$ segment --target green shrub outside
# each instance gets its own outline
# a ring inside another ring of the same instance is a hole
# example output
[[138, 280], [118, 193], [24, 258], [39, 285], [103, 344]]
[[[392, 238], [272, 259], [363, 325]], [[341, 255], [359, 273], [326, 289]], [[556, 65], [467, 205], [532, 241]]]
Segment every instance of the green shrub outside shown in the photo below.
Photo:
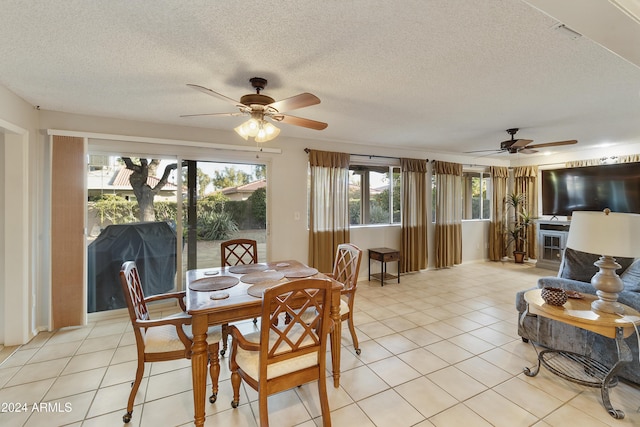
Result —
[[[225, 197], [209, 196], [198, 201], [196, 209], [198, 220], [198, 237], [204, 240], [219, 240], [228, 238], [233, 233], [239, 230], [252, 229], [264, 229], [266, 224], [266, 197], [259, 196], [242, 201], [230, 201]], [[94, 208], [96, 218], [103, 227], [107, 224], [121, 224], [137, 222], [139, 209], [136, 201], [129, 201], [118, 195], [104, 195], [94, 201], [90, 201], [89, 206]], [[175, 223], [177, 219], [177, 203], [170, 201], [154, 201], [155, 220]], [[187, 206], [183, 204], [183, 217], [187, 218]]]

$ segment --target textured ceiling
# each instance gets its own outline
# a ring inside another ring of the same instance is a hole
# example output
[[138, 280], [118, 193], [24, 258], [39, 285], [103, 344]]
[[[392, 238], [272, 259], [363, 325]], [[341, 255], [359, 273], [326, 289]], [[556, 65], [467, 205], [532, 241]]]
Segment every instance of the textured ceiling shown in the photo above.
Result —
[[107, 2], [3, 0], [0, 33], [0, 84], [40, 109], [208, 128], [231, 129], [244, 120], [237, 117], [179, 118], [181, 114], [232, 112], [234, 106], [186, 87], [187, 83], [203, 85], [236, 100], [251, 91], [248, 79], [256, 75], [270, 80], [264, 93], [280, 100], [307, 91], [320, 97], [322, 104], [295, 111], [291, 114], [329, 123], [327, 130], [317, 131], [281, 124], [283, 136], [458, 153], [498, 147], [500, 141], [508, 138], [505, 128], [520, 127], [518, 137], [532, 139], [537, 143], [578, 138], [580, 148], [604, 142], [640, 142], [640, 68], [584, 36], [574, 39], [555, 29], [558, 21], [520, 0], [410, 0], [396, 1], [346, 0], [248, 1], [112, 0]]

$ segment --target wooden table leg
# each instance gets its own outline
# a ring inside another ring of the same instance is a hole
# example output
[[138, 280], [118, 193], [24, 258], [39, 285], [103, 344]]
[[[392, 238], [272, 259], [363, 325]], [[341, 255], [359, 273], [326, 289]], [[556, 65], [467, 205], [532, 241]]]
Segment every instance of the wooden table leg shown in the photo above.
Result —
[[[333, 292], [338, 295], [333, 297], [330, 315], [334, 323], [334, 327], [331, 332], [331, 346], [332, 366], [334, 385], [335, 389], [339, 387], [340, 374], [341, 340], [341, 333], [342, 329], [341, 325], [340, 306], [340, 292]], [[338, 301], [335, 301], [336, 297]]]
[[197, 315], [192, 317], [192, 326], [193, 338], [191, 359], [194, 409], [194, 424], [200, 427], [204, 426], [205, 416], [206, 382], [207, 378], [208, 348], [206, 339], [207, 337], [208, 324], [206, 315]]

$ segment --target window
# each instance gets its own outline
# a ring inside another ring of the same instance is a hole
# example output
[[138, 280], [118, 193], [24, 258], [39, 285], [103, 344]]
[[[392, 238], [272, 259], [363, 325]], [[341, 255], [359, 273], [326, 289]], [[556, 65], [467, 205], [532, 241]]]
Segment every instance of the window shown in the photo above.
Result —
[[188, 269], [220, 267], [220, 243], [225, 240], [241, 238], [256, 240], [258, 247], [258, 261], [267, 260], [266, 243], [266, 214], [267, 208], [266, 194], [267, 188], [266, 165], [262, 164], [228, 163], [224, 162], [185, 160], [182, 167], [183, 185], [192, 190], [183, 193], [183, 210], [182, 221], [185, 234], [183, 249], [183, 273]]
[[87, 217], [89, 233], [87, 237], [87, 313], [101, 312], [125, 308], [126, 304], [118, 278], [121, 262], [134, 260], [140, 269], [145, 297], [177, 290], [175, 278], [178, 267], [176, 251], [178, 239], [176, 228], [178, 188], [176, 178], [177, 158], [168, 156], [158, 156], [154, 158], [147, 158], [143, 155], [132, 157], [111, 153], [106, 154], [90, 152], [87, 170]]
[[[103, 153], [90, 151], [87, 173], [88, 198], [87, 211], [89, 231], [87, 253], [88, 264], [87, 271], [87, 309], [89, 313], [120, 309], [126, 306], [117, 278], [122, 260], [136, 260], [143, 276], [145, 296], [179, 290], [187, 269], [216, 267], [220, 265], [220, 241], [234, 238], [249, 238], [258, 241], [259, 261], [267, 260], [266, 227], [267, 195], [266, 164], [184, 160], [168, 155], [129, 157], [115, 153]], [[133, 181], [143, 183], [134, 189], [130, 179], [134, 172], [127, 163], [141, 168], [143, 160], [147, 162], [147, 175]], [[158, 188], [149, 198], [138, 187]], [[159, 186], [166, 171], [167, 181]], [[183, 198], [179, 212], [179, 198]]]
[[490, 202], [489, 198], [490, 190], [490, 174], [486, 172], [465, 171], [463, 174], [463, 213], [462, 218], [467, 220], [474, 219], [490, 219]]
[[396, 166], [385, 166], [351, 165], [349, 173], [349, 209], [350, 225], [379, 224], [395, 224], [401, 222], [400, 186], [401, 181], [400, 168]]

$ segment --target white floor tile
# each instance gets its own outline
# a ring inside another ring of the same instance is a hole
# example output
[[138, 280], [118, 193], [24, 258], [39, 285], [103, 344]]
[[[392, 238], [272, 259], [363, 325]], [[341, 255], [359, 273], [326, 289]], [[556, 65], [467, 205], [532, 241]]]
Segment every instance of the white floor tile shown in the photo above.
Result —
[[[592, 427], [599, 426], [628, 427], [640, 425], [640, 386], [622, 383], [609, 391], [614, 407], [625, 412], [625, 419], [615, 420], [603, 409], [599, 389], [584, 387], [557, 377], [543, 368], [534, 378], [523, 375], [523, 368], [537, 365], [536, 351], [517, 336], [517, 315], [513, 301], [516, 291], [535, 286], [537, 277], [550, 275], [549, 271], [507, 263], [479, 263], [403, 275], [401, 283], [381, 287], [378, 282], [360, 281], [354, 311], [361, 354], [356, 356], [346, 324], [342, 331], [341, 372], [340, 388], [335, 388], [329, 372], [326, 379], [333, 426], [381, 427], [386, 426], [444, 427], [525, 426], [547, 427], [566, 426]], [[121, 425], [137, 363], [135, 340], [128, 318], [123, 316], [92, 323], [84, 327], [41, 333], [0, 362], [0, 402], [70, 403], [73, 411], [54, 413], [0, 413], [0, 426], [64, 425], [75, 427], [93, 427]], [[193, 425], [193, 409], [190, 359], [178, 361], [147, 363], [130, 426]], [[205, 405], [207, 426], [258, 427], [257, 392], [242, 383], [239, 408], [231, 408], [232, 393], [228, 360], [220, 358], [221, 370], [217, 403]], [[316, 382], [269, 397], [270, 425], [305, 427], [322, 426]], [[255, 329], [250, 320], [239, 323], [242, 328]], [[329, 371], [331, 354], [328, 350], [327, 357]]]
[[359, 401], [359, 405], [377, 427], [409, 427], [425, 419], [421, 414], [395, 391], [391, 389]]

